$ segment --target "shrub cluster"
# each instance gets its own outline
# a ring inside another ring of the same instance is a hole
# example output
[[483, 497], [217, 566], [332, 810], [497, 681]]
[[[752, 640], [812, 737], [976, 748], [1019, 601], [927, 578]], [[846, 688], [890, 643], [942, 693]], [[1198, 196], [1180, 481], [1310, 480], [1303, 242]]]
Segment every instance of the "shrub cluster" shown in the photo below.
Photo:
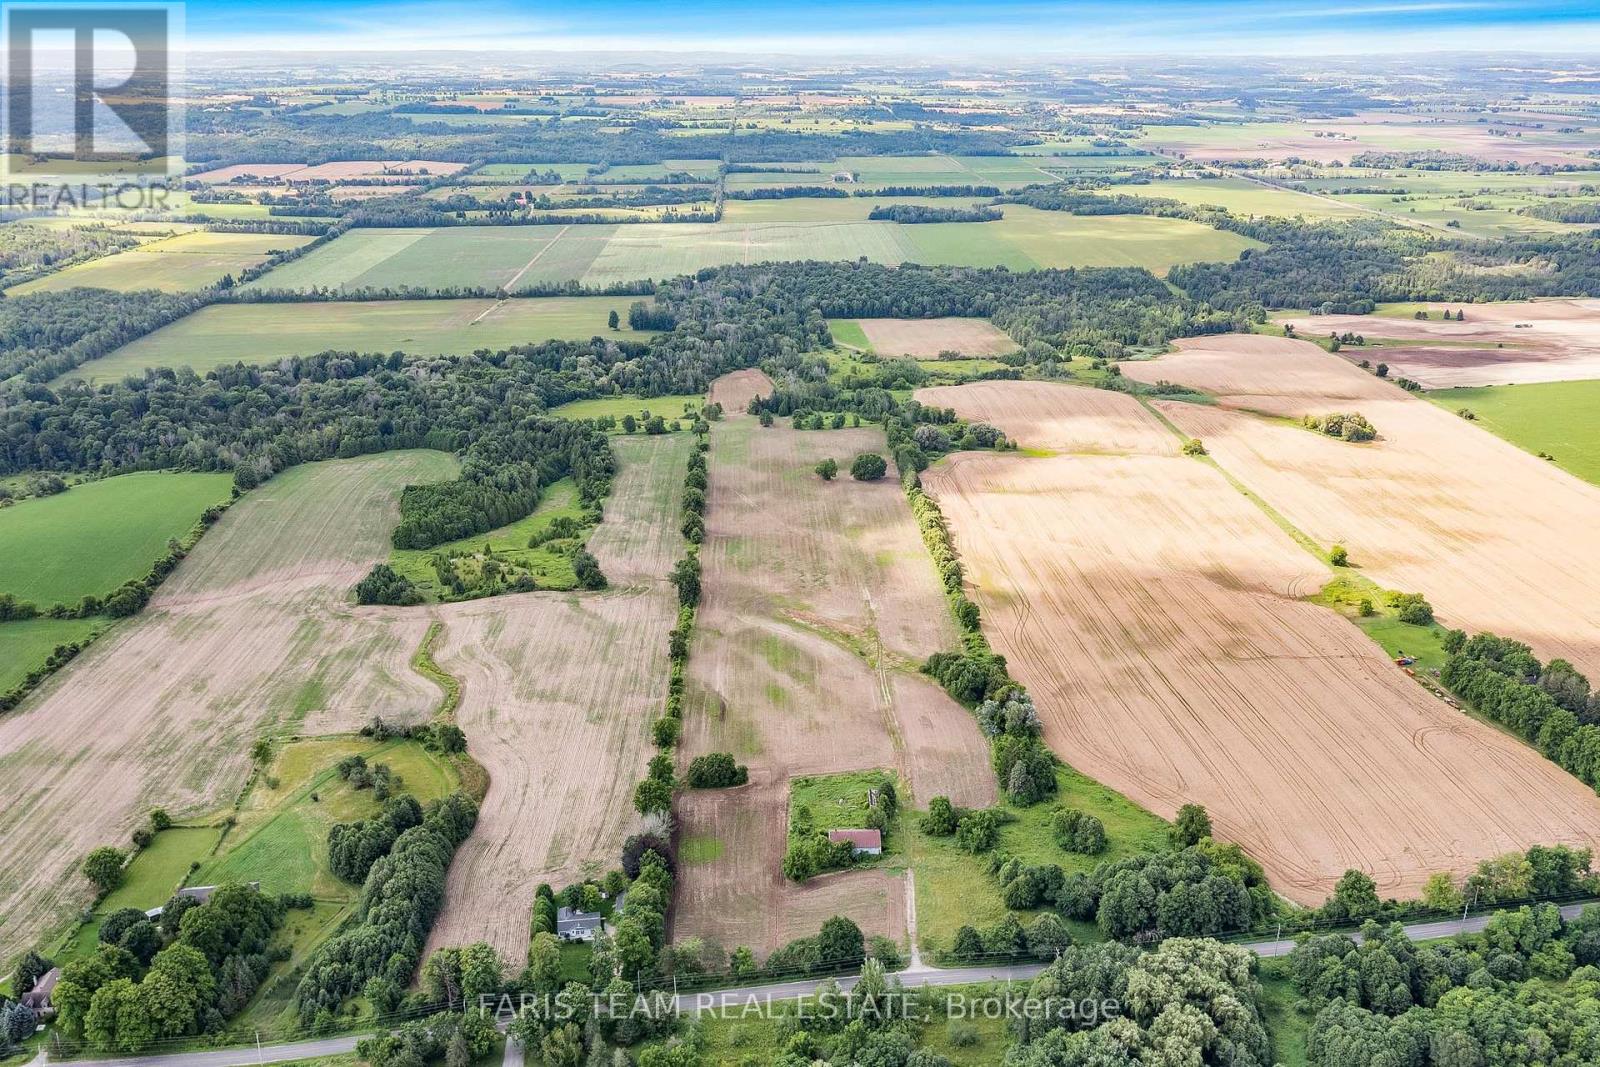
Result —
[[1376, 436], [1376, 430], [1364, 416], [1358, 413], [1332, 413], [1324, 416], [1309, 415], [1303, 416], [1303, 424], [1308, 428], [1332, 437], [1354, 442], [1372, 441]]
[[720, 788], [743, 785], [748, 781], [748, 768], [744, 765], [737, 764], [730, 753], [716, 752], [695, 757], [690, 763], [685, 776], [685, 784], [692, 788]]

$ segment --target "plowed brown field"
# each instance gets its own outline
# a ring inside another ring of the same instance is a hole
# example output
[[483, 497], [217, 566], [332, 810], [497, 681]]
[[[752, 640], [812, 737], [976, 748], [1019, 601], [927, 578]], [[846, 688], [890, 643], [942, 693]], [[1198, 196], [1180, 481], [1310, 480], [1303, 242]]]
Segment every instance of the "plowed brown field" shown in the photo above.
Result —
[[896, 770], [922, 803], [937, 793], [971, 806], [992, 803], [995, 795], [985, 744], [971, 715], [915, 670], [927, 654], [959, 644], [945, 601], [897, 481], [824, 483], [811, 470], [829, 455], [845, 465], [860, 451], [885, 451], [882, 433], [874, 429], [798, 432], [739, 419], [713, 426], [702, 604], [690, 653], [683, 759], [708, 751], [730, 751], [750, 766], [751, 784], [729, 791], [690, 791], [678, 805], [684, 838], [721, 843], [720, 857], [682, 866], [673, 933], [764, 951], [811, 932], [831, 913], [848, 914], [868, 932], [898, 937], [905, 931], [901, 881], [880, 871], [854, 871], [793, 885], [782, 876], [789, 777], [882, 767]]
[[720, 377], [713, 382], [710, 391], [710, 402], [722, 404], [725, 413], [729, 415], [743, 414], [752, 398], [770, 393], [774, 386], [770, 378], [760, 370], [751, 369], [733, 372]]
[[[1218, 462], [1320, 544], [1343, 543], [1364, 573], [1387, 588], [1423, 592], [1447, 623], [1474, 631], [1489, 630], [1529, 642], [1543, 658], [1564, 657], [1593, 677], [1600, 677], [1600, 569], [1595, 566], [1600, 525], [1600, 491], [1451, 414], [1374, 377], [1309, 343], [1254, 336], [1223, 336], [1181, 342], [1181, 351], [1151, 362], [1125, 365], [1129, 376], [1170, 379], [1221, 393], [1219, 408], [1157, 401], [1156, 406], [1190, 435], [1200, 437]], [[1377, 427], [1380, 440], [1356, 446], [1234, 409], [1257, 409], [1294, 417], [1307, 413], [1357, 409]]]
[[9, 834], [0, 859], [0, 958], [25, 949], [50, 926], [81, 909], [91, 896], [75, 865], [98, 844], [124, 845], [130, 830], [155, 805], [178, 817], [209, 814], [234, 795], [248, 773], [251, 743], [262, 734], [354, 730], [376, 714], [400, 723], [424, 720], [438, 699], [436, 690], [407, 667], [428, 623], [424, 616], [348, 605], [349, 589], [373, 562], [386, 556], [403, 484], [451, 477], [455, 462], [437, 452], [403, 452], [295, 467], [253, 492], [228, 513], [173, 574], [144, 614], [116, 627], [17, 711], [0, 717], [0, 805], [10, 825], [37, 829]]
[[434, 946], [488, 941], [514, 966], [526, 956], [533, 890], [541, 881], [559, 886], [618, 865], [625, 836], [637, 827], [631, 795], [653, 752], [649, 727], [664, 705], [668, 673], [667, 635], [676, 618], [676, 595], [665, 577], [683, 547], [677, 528], [679, 500], [692, 438], [682, 434], [613, 439], [620, 468], [600, 526], [589, 542], [612, 586], [600, 593], [532, 593], [437, 607], [446, 628], [435, 661], [465, 685], [457, 720], [467, 735], [469, 751], [489, 772], [490, 783], [477, 826], [452, 863], [444, 908], [429, 941]]
[[[1347, 867], [1368, 870], [1384, 895], [1414, 895], [1432, 871], [1466, 871], [1483, 857], [1545, 841], [1592, 845], [1600, 838], [1600, 798], [1523, 744], [1442, 704], [1391, 664], [1378, 646], [1336, 613], [1299, 599], [1317, 590], [1330, 573], [1203, 461], [1167, 455], [1029, 457], [962, 454], [923, 475], [948, 516], [991, 640], [1036, 698], [1051, 746], [1071, 765], [1166, 817], [1191, 800], [1208, 807], [1220, 838], [1239, 842], [1264, 865], [1275, 889], [1302, 903], [1320, 903]], [[1079, 400], [1090, 422], [1156, 423], [1132, 398], [1070, 388], [1055, 392], [1046, 424], [1070, 423]], [[981, 405], [985, 413], [1004, 400], [990, 390]], [[1036, 404], [1035, 385], [1011, 386]], [[965, 414], [959, 390], [943, 399]]]
[[922, 319], [869, 318], [856, 320], [875, 352], [884, 357], [908, 356], [917, 359], [931, 359], [946, 351], [955, 351], [967, 356], [992, 356], [1016, 352], [1019, 347], [1015, 341], [988, 320], [980, 318], [944, 318]]
[[[1408, 377], [1432, 388], [1590, 379], [1600, 377], [1600, 300], [1579, 299], [1466, 305], [1428, 305], [1432, 318], [1425, 320], [1379, 316], [1338, 315], [1286, 317], [1306, 337], [1351, 332], [1372, 338], [1399, 339], [1409, 343], [1399, 346], [1347, 347], [1342, 354], [1352, 361], [1387, 362], [1393, 377]], [[1443, 310], [1462, 310], [1467, 321], [1442, 321]]]

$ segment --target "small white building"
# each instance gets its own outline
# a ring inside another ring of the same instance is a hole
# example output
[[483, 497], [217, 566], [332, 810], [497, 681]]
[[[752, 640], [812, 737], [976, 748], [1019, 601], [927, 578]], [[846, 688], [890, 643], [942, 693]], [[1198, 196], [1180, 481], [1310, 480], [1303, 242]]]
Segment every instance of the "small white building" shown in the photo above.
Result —
[[603, 916], [599, 913], [590, 913], [562, 907], [557, 912], [555, 933], [562, 941], [593, 941], [604, 925]]

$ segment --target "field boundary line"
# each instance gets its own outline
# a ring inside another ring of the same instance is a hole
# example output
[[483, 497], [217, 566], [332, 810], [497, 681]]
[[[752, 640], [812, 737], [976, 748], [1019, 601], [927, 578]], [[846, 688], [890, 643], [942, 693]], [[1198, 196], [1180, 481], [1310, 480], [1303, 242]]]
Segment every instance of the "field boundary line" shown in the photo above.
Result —
[[568, 224], [563, 226], [561, 230], [543, 247], [537, 252], [530, 259], [502, 288], [509, 294], [515, 285], [538, 260], [561, 240], [572, 227]]

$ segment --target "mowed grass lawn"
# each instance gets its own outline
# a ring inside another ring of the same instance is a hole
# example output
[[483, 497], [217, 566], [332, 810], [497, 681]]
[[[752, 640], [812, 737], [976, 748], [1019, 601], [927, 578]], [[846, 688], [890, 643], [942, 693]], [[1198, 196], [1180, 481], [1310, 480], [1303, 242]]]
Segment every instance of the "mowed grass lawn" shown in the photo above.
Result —
[[9, 289], [13, 295], [42, 291], [57, 291], [77, 287], [94, 287], [125, 291], [152, 289], [174, 292], [201, 290], [266, 260], [272, 251], [292, 249], [313, 241], [312, 236], [295, 235], [215, 233], [196, 230], [80, 264]]
[[184, 537], [208, 507], [228, 501], [233, 486], [230, 474], [142, 472], [81, 484], [52, 497], [28, 499], [0, 510], [0, 590], [45, 608], [55, 603], [74, 604], [84, 596], [107, 594], [124, 582], [141, 577], [166, 550], [168, 539]]
[[349, 291], [407, 286], [476, 286], [516, 292], [533, 285], [577, 281], [594, 286], [671, 277], [721, 265], [800, 260], [851, 261], [864, 256], [871, 261], [1028, 269], [1080, 266], [1141, 266], [1161, 274], [1177, 263], [1233, 259], [1257, 242], [1186, 220], [1136, 216], [1077, 216], [1007, 204], [1003, 220], [987, 223], [898, 224], [857, 219], [855, 202], [830, 199], [808, 207], [759, 208], [745, 213], [765, 221], [567, 226], [550, 225], [449, 227], [437, 229], [357, 229], [251, 282], [247, 288], [301, 291], [324, 286]]
[[1550, 454], [1558, 466], [1585, 480], [1600, 485], [1600, 381], [1588, 380], [1439, 390], [1425, 393], [1426, 398], [1453, 412], [1465, 407], [1475, 413], [1476, 424], [1531, 452]]
[[[1017, 807], [1003, 801], [998, 807], [1012, 820], [1002, 826], [996, 854], [1015, 856], [1030, 865], [1057, 864], [1068, 872], [1089, 873], [1100, 862], [1167, 848], [1167, 823], [1115, 791], [1063, 765], [1057, 769], [1058, 796], [1030, 807]], [[998, 921], [1007, 914], [996, 880], [987, 874], [988, 855], [973, 855], [956, 847], [953, 837], [933, 837], [921, 832], [919, 812], [906, 812], [903, 818], [905, 862], [915, 870], [919, 942], [926, 951], [949, 950], [960, 925], [985, 926]], [[1106, 829], [1108, 844], [1107, 851], [1095, 857], [1068, 853], [1056, 844], [1049, 825], [1054, 811], [1071, 808], [1099, 817]], [[1097, 936], [1092, 927], [1072, 922], [1076, 936]], [[1024, 926], [1031, 920], [1021, 913]]]
[[53, 650], [59, 645], [82, 642], [107, 625], [104, 619], [62, 619], [36, 618], [28, 620], [0, 623], [0, 693], [6, 692], [22, 682], [30, 671], [43, 664]]
[[[586, 340], [595, 336], [641, 339], [646, 335], [627, 328], [628, 309], [637, 297], [558, 297], [554, 298], [354, 301], [212, 305], [137, 340], [100, 359], [87, 362], [66, 376], [98, 384], [117, 381], [155, 367], [190, 368], [199, 374], [238, 362], [255, 363], [334, 350], [366, 353], [402, 351], [412, 355], [466, 354], [479, 349], [497, 349], [549, 340]], [[618, 313], [619, 330], [608, 328], [608, 315]]]

